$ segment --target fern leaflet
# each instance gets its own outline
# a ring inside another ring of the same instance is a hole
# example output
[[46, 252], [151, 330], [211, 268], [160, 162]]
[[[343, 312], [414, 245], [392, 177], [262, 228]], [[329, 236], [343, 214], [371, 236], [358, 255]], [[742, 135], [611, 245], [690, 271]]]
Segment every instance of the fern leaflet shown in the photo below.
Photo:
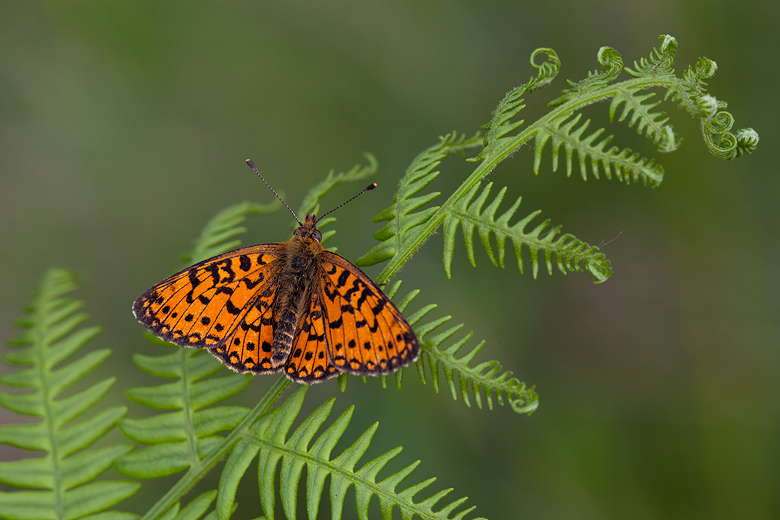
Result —
[[[503, 267], [505, 254], [505, 242], [507, 238], [511, 240], [520, 272], [523, 273], [523, 246], [527, 247], [530, 252], [533, 276], [538, 274], [538, 253], [543, 253], [548, 273], [553, 274], [552, 257], [556, 256], [558, 269], [565, 274], [567, 269], [580, 272], [586, 270], [597, 279], [597, 283], [605, 281], [612, 272], [604, 254], [599, 252], [597, 247], [588, 245], [569, 234], [557, 236], [561, 226], [548, 230], [549, 220], [544, 221], [528, 233], [524, 230], [540, 212], [535, 211], [510, 227], [509, 222], [520, 205], [521, 198], [517, 199], [514, 204], [496, 220], [495, 214], [506, 192], [506, 187], [502, 189], [493, 201], [483, 210], [482, 208], [489, 195], [493, 183], [488, 183], [477, 198], [471, 203], [480, 186], [476, 186], [449, 211], [444, 222], [444, 255], [445, 271], [449, 274], [454, 248], [455, 236], [458, 225], [462, 227], [469, 261], [475, 266], [473, 239], [473, 231], [477, 230], [480, 240], [492, 263]], [[495, 235], [498, 249], [498, 261], [489, 238], [491, 233]], [[583, 262], [586, 268], [580, 267]]]
[[614, 136], [609, 136], [596, 142], [605, 129], [599, 129], [583, 137], [590, 123], [590, 119], [578, 126], [582, 113], [570, 119], [570, 114], [563, 114], [550, 120], [540, 128], [536, 135], [534, 150], [534, 173], [538, 174], [545, 146], [551, 139], [552, 147], [552, 171], [558, 171], [560, 149], [563, 145], [567, 176], [570, 177], [573, 170], [573, 155], [577, 152], [580, 174], [583, 180], [587, 180], [587, 159], [590, 158], [590, 167], [592, 175], [597, 179], [599, 178], [599, 164], [603, 168], [606, 178], [611, 179], [613, 173], [618, 180], [628, 182], [642, 179], [646, 185], [654, 187], [660, 185], [664, 174], [663, 167], [626, 148], [621, 149], [616, 146], [607, 148]]
[[0, 392], [0, 404], [9, 410], [39, 418], [41, 422], [0, 426], [0, 442], [28, 450], [44, 451], [46, 456], [0, 463], [0, 482], [15, 487], [37, 489], [0, 493], [0, 517], [12, 520], [47, 518], [62, 520], [82, 518], [91, 515], [125, 520], [136, 517], [127, 513], [103, 511], [134, 494], [139, 488], [138, 483], [118, 480], [94, 482], [95, 478], [110, 468], [114, 460], [130, 451], [133, 446], [126, 444], [110, 445], [95, 449], [86, 449], [111, 429], [127, 410], [121, 406], [107, 408], [84, 420], [84, 413], [95, 408], [113, 385], [115, 378], [109, 378], [64, 397], [60, 395], [85, 377], [105, 361], [110, 354], [108, 349], [95, 350], [74, 361], [66, 361], [100, 332], [98, 327], [76, 329], [86, 319], [86, 315], [77, 313], [82, 303], [62, 297], [76, 288], [74, 274], [62, 269], [52, 269], [45, 276], [29, 309], [29, 316], [18, 323], [28, 331], [10, 341], [10, 345], [18, 350], [4, 354], [3, 359], [10, 364], [31, 367], [0, 376], [0, 383], [30, 391], [22, 393]]

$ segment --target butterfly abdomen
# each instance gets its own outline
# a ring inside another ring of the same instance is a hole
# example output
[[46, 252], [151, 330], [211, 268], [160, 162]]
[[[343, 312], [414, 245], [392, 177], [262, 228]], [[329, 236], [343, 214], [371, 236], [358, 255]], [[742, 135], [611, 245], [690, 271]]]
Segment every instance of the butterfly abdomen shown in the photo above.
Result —
[[323, 248], [319, 243], [310, 238], [295, 237], [290, 241], [287, 259], [283, 274], [280, 278], [278, 290], [278, 302], [271, 361], [272, 367], [279, 367], [287, 361], [298, 328], [302, 310], [311, 295], [313, 274], [319, 273], [319, 255]]

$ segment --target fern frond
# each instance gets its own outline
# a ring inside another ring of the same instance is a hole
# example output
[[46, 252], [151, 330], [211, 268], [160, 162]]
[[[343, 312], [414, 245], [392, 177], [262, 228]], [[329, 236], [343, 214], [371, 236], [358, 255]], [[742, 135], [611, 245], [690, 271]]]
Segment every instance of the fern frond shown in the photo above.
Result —
[[[147, 337], [151, 342], [164, 347], [172, 347], [172, 352], [156, 356], [134, 355], [133, 360], [139, 368], [157, 377], [174, 379], [174, 382], [155, 386], [131, 388], [125, 394], [135, 402], [157, 410], [173, 410], [141, 419], [124, 419], [119, 426], [128, 438], [149, 446], [119, 459], [115, 465], [122, 474], [139, 478], [150, 478], [177, 473], [200, 463], [201, 458], [220, 445], [224, 439], [216, 433], [234, 428], [248, 412], [246, 408], [231, 406], [211, 406], [239, 392], [250, 383], [252, 375], [227, 372], [221, 363], [206, 350], [184, 348], [161, 341], [148, 333]], [[239, 245], [240, 241], [231, 239], [245, 230], [239, 226], [249, 214], [267, 213], [280, 207], [279, 202], [264, 206], [250, 203], [244, 203], [224, 209], [209, 221], [196, 241], [190, 258], [195, 261], [222, 253]], [[220, 372], [221, 377], [211, 377]]]
[[[217, 432], [230, 430], [240, 423], [249, 410], [243, 407], [231, 406], [212, 406], [243, 390], [251, 380], [251, 375], [227, 373], [222, 366], [208, 351], [182, 348], [177, 346], [171, 354], [156, 356], [134, 355], [133, 360], [139, 368], [157, 377], [175, 378], [175, 382], [155, 386], [131, 388], [125, 393], [134, 402], [159, 410], [173, 410], [140, 419], [125, 419], [120, 422], [120, 428], [125, 435], [136, 442], [149, 445], [119, 459], [115, 465], [118, 471], [126, 475], [138, 478], [152, 478], [181, 472], [196, 464], [224, 440]], [[153, 342], [163, 346], [169, 345], [154, 338]], [[218, 372], [222, 373], [222, 377], [210, 377]]]
[[218, 517], [223, 520], [228, 518], [233, 505], [237, 487], [252, 461], [257, 457], [261, 504], [267, 519], [274, 520], [274, 510], [277, 467], [281, 464], [279, 488], [283, 511], [288, 519], [297, 519], [297, 492], [303, 468], [306, 468], [306, 495], [307, 515], [310, 520], [317, 518], [326, 478], [330, 476], [331, 520], [341, 519], [348, 489], [354, 485], [358, 519], [368, 520], [369, 503], [374, 496], [378, 499], [382, 518], [389, 520], [393, 519], [393, 509], [398, 508], [402, 518], [410, 520], [414, 515], [423, 520], [436, 519], [463, 519], [474, 507], [454, 513], [466, 499], [461, 498], [442, 507], [437, 505], [450, 490], [441, 491], [421, 501], [414, 501], [415, 497], [436, 479], [429, 479], [401, 490], [397, 489], [400, 483], [409, 477], [419, 463], [417, 462], [379, 481], [376, 476], [400, 453], [401, 448], [394, 449], [356, 468], [378, 427], [376, 423], [366, 431], [349, 447], [336, 457], [332, 457], [332, 451], [346, 430], [353, 412], [352, 406], [315, 438], [318, 431], [328, 418], [335, 400], [329, 399], [309, 416], [294, 430], [290, 430], [300, 411], [308, 387], [301, 385], [295, 389], [280, 408], [257, 421], [231, 454], [222, 473], [217, 504]]
[[[502, 188], [493, 201], [483, 210], [484, 205], [489, 195], [493, 183], [488, 183], [477, 198], [471, 201], [479, 190], [479, 185], [475, 187], [449, 210], [444, 221], [444, 252], [443, 259], [445, 272], [450, 276], [456, 233], [458, 226], [462, 227], [468, 257], [472, 266], [476, 266], [473, 243], [473, 235], [475, 228], [486, 252], [492, 263], [503, 267], [506, 250], [505, 243], [508, 238], [511, 242], [520, 272], [524, 273], [523, 260], [523, 246], [529, 250], [533, 276], [537, 277], [539, 266], [538, 254], [542, 252], [548, 273], [553, 274], [553, 255], [560, 271], [565, 274], [569, 270], [580, 272], [586, 271], [596, 278], [596, 283], [603, 283], [612, 273], [609, 262], [596, 246], [591, 246], [577, 239], [571, 233], [558, 236], [561, 226], [549, 229], [550, 220], [546, 220], [529, 231], [525, 230], [531, 222], [541, 211], [535, 211], [512, 225], [509, 224], [520, 204], [521, 198], [517, 199], [513, 205], [496, 219], [495, 215], [506, 193], [506, 188]], [[497, 258], [490, 240], [491, 233], [496, 239], [498, 254]]]
[[674, 77], [674, 70], [672, 67], [676, 54], [677, 44], [677, 40], [673, 37], [669, 35], [660, 35], [658, 39], [662, 41], [659, 49], [653, 48], [649, 58], [641, 58], [639, 64], [634, 60], [634, 69], [626, 68], [626, 71], [633, 76], [639, 78], [646, 78], [650, 77], [656, 79], [662, 77]]
[[597, 53], [597, 60], [602, 67], [602, 72], [588, 72], [588, 77], [576, 83], [569, 80], [567, 80], [571, 87], [570, 89], [564, 89], [560, 97], [548, 103], [548, 106], [553, 107], [561, 105], [574, 99], [582, 97], [585, 94], [600, 88], [603, 88], [619, 75], [623, 68], [623, 63], [621, 55], [614, 49], [603, 45]]
[[670, 153], [679, 147], [680, 141], [672, 129], [671, 125], [666, 124], [669, 119], [664, 112], [653, 112], [653, 109], [659, 105], [660, 101], [645, 103], [656, 95], [652, 91], [645, 94], [638, 94], [646, 87], [639, 85], [632, 85], [618, 90], [612, 99], [609, 110], [610, 121], [613, 122], [618, 109], [623, 104], [623, 109], [618, 119], [619, 122], [623, 122], [630, 115], [628, 126], [632, 127], [636, 124], [637, 132], [653, 140], [661, 153]]
[[[536, 77], [530, 78], [528, 82], [512, 89], [498, 105], [491, 115], [491, 120], [481, 127], [486, 130], [482, 150], [478, 156], [468, 160], [474, 162], [484, 161], [495, 156], [498, 149], [510, 139], [505, 136], [522, 125], [524, 120], [511, 122], [525, 106], [523, 102], [523, 96], [547, 85], [554, 79], [560, 69], [560, 62], [554, 50], [547, 48], [539, 48], [534, 51], [530, 58], [531, 65], [539, 71]], [[545, 54], [547, 59], [538, 66], [534, 60], [539, 54]]]
[[[297, 214], [299, 219], [303, 219], [305, 215], [310, 213], [319, 214], [320, 212], [319, 199], [329, 192], [332, 188], [342, 183], [353, 182], [366, 179], [372, 176], [377, 172], [378, 166], [377, 160], [372, 154], [366, 153], [364, 155], [369, 164], [363, 166], [359, 165], [355, 165], [350, 171], [336, 174], [331, 169], [326, 178], [312, 188], [304, 198], [300, 206]], [[328, 217], [318, 223], [318, 228], [321, 230], [336, 220], [334, 217]], [[329, 239], [335, 234], [335, 230], [322, 231], [322, 238], [321, 243], [325, 243]], [[293, 222], [293, 228], [297, 226], [297, 222]], [[330, 250], [334, 251], [337, 249], [333, 248]]]
[[3, 358], [9, 364], [30, 367], [0, 376], [0, 383], [22, 389], [21, 393], [0, 392], [0, 405], [11, 411], [39, 418], [41, 422], [0, 426], [0, 442], [28, 450], [44, 451], [46, 456], [0, 463], [0, 482], [12, 487], [37, 489], [0, 493], [0, 518], [18, 520], [38, 518], [73, 519], [96, 514], [107, 517], [128, 519], [134, 516], [124, 513], [103, 511], [134, 494], [140, 488], [137, 483], [117, 480], [94, 482], [95, 478], [110, 468], [114, 460], [130, 451], [133, 447], [124, 443], [93, 449], [86, 449], [114, 427], [127, 410], [121, 406], [107, 408], [84, 420], [83, 415], [94, 409], [112, 386], [116, 378], [108, 378], [65, 397], [60, 395], [101, 365], [110, 354], [108, 349], [97, 350], [71, 361], [67, 360], [100, 332], [98, 327], [78, 328], [87, 316], [78, 312], [82, 303], [62, 297], [76, 288], [75, 277], [71, 272], [61, 269], [52, 269], [46, 274], [28, 311], [28, 316], [19, 322], [27, 331], [9, 342], [19, 350], [4, 354]]
[[[436, 392], [439, 393], [439, 366], [440, 364], [453, 397], [457, 401], [458, 387], [466, 405], [471, 406], [469, 387], [477, 405], [481, 410], [483, 392], [489, 409], [493, 410], [493, 394], [500, 405], [504, 405], [504, 395], [516, 413], [531, 413], [538, 407], [538, 398], [533, 388], [528, 388], [508, 371], [501, 372], [503, 366], [497, 361], [486, 361], [473, 366], [471, 364], [484, 345], [483, 340], [474, 347], [460, 354], [474, 333], [470, 332], [445, 348], [439, 348], [443, 343], [453, 337], [464, 327], [461, 323], [429, 337], [435, 331], [450, 320], [452, 316], [447, 316], [424, 323], [420, 323], [425, 316], [438, 306], [432, 304], [423, 307], [409, 318], [409, 322], [413, 327], [421, 343], [421, 354], [416, 365], [421, 381], [427, 385], [425, 366], [427, 361], [431, 381]], [[399, 304], [399, 309], [404, 310], [409, 303], [415, 299], [420, 291], [411, 291]], [[394, 285], [393, 291], [397, 291], [400, 281]], [[454, 383], [456, 373], [460, 384]]]
[[415, 158], [400, 181], [391, 206], [378, 214], [371, 220], [375, 222], [388, 221], [384, 226], [374, 234], [375, 239], [382, 241], [354, 262], [359, 266], [368, 266], [382, 262], [399, 254], [411, 256], [422, 244], [416, 245], [416, 249], [410, 250], [408, 236], [417, 230], [417, 226], [424, 224], [439, 207], [434, 206], [415, 213], [415, 211], [433, 201], [440, 193], [436, 192], [414, 197], [436, 178], [440, 174], [436, 169], [444, 158], [456, 153], [462, 153], [466, 150], [480, 145], [479, 134], [468, 140], [454, 132], [439, 138], [440, 142], [425, 150]]
[[534, 173], [538, 174], [544, 149], [548, 141], [551, 141], [553, 171], [557, 171], [559, 163], [559, 153], [562, 145], [564, 149], [567, 177], [571, 176], [573, 168], [573, 155], [577, 152], [580, 174], [583, 180], [587, 180], [587, 159], [590, 158], [590, 169], [593, 176], [599, 179], [599, 165], [603, 168], [606, 178], [611, 179], [613, 173], [618, 180], [628, 183], [642, 179], [645, 185], [656, 187], [662, 182], [664, 173], [663, 167], [651, 160], [643, 157], [627, 148], [620, 149], [616, 146], [608, 147], [614, 136], [609, 136], [597, 141], [604, 131], [603, 127], [582, 137], [589, 125], [590, 119], [578, 125], [582, 115], [581, 113], [571, 118], [566, 114], [550, 119], [540, 127], [536, 135], [534, 150]]

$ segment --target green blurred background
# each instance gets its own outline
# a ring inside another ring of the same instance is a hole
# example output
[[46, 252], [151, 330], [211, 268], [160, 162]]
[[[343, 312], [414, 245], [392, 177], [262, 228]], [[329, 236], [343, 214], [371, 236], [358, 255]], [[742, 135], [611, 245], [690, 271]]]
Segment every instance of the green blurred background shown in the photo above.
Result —
[[[658, 519], [780, 518], [780, 357], [778, 353], [778, 171], [774, 154], [778, 140], [778, 3], [715, 1], [679, 2], [225, 2], [0, 2], [0, 339], [18, 334], [13, 323], [48, 265], [64, 266], [83, 274], [78, 296], [104, 332], [90, 346], [114, 349], [107, 368], [119, 378], [110, 399], [123, 402], [123, 388], [150, 383], [131, 362], [133, 352], [153, 353], [129, 310], [134, 297], [176, 269], [206, 220], [225, 206], [248, 199], [268, 203], [272, 195], [243, 162], [250, 157], [293, 207], [328, 170], [349, 170], [367, 150], [379, 159], [378, 189], [339, 211], [333, 245], [352, 260], [373, 245], [371, 216], [390, 203], [395, 183], [414, 156], [451, 129], [473, 135], [505, 93], [534, 74], [527, 59], [536, 47], [554, 47], [563, 65], [552, 86], [526, 97], [525, 120], [534, 120], [567, 84], [598, 68], [595, 55], [601, 45], [616, 47], [628, 66], [657, 46], [659, 33], [678, 38], [677, 73], [703, 55], [719, 63], [709, 92], [728, 103], [738, 128], [753, 127], [762, 136], [757, 153], [732, 163], [717, 160], [706, 152], [695, 121], [669, 103], [665, 108], [684, 143], [677, 152], [659, 158], [652, 145], [621, 123], [607, 128], [616, 141], [662, 161], [668, 175], [659, 190], [604, 180], [570, 178], [550, 170], [549, 152], [540, 176], [533, 176], [531, 147], [524, 147], [490, 176], [513, 197], [523, 195], [520, 217], [536, 209], [584, 241], [604, 247], [616, 274], [598, 287], [584, 274], [520, 275], [509, 256], [506, 269], [495, 268], [478, 249], [476, 270], [468, 265], [460, 239], [450, 281], [441, 268], [441, 237], [434, 237], [400, 273], [407, 289], [422, 288], [417, 305], [439, 301], [438, 315], [449, 315], [487, 342], [478, 360], [497, 359], [540, 393], [540, 408], [530, 418], [504, 407], [479, 411], [421, 384], [411, 371], [401, 391], [353, 381], [343, 396], [332, 382], [313, 387], [307, 401], [312, 407], [335, 395], [337, 412], [356, 404], [350, 439], [379, 419], [373, 455], [402, 444], [405, 448], [394, 468], [422, 459], [411, 482], [438, 475], [435, 490], [452, 487], [486, 518]], [[249, 221], [245, 244], [289, 239], [290, 215], [281, 212]], [[447, 193], [471, 171], [461, 158], [447, 160], [433, 189]], [[259, 515], [252, 476], [242, 498], [242, 519]], [[239, 402], [251, 407], [274, 378], [256, 378]], [[323, 210], [335, 206], [362, 187], [339, 186], [322, 201]], [[160, 494], [150, 485], [122, 509], [141, 510]], [[586, 111], [599, 124], [606, 124], [607, 104]], [[0, 460], [18, 455], [3, 446]], [[0, 422], [18, 420], [1, 411]], [[130, 416], [147, 413], [133, 404]]]

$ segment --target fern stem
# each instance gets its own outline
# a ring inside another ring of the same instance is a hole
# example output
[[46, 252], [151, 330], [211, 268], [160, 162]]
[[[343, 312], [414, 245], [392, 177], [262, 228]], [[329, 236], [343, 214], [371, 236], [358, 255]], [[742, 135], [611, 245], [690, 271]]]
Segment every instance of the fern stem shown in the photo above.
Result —
[[414, 253], [420, 249], [442, 223], [447, 214], [452, 211], [456, 203], [497, 166], [502, 158], [494, 157], [489, 161], [483, 161], [457, 190], [436, 211], [414, 234], [413, 239], [404, 245], [404, 249], [390, 259], [388, 263], [376, 279], [376, 283], [388, 283], [401, 269]]
[[245, 436], [253, 423], [259, 418], [266, 414], [290, 384], [291, 380], [281, 375], [256, 406], [231, 432], [217, 448], [191, 466], [178, 482], [146, 512], [140, 520], [151, 520], [159, 518], [171, 508], [186, 493], [201, 479], [225, 456], [232, 450], [236, 443]]
[[188, 373], [188, 365], [187, 361], [189, 354], [188, 349], [182, 348], [180, 351], [182, 375], [181, 377], [182, 385], [182, 394], [184, 401], [183, 405], [186, 415], [186, 421], [187, 425], [186, 429], [191, 461], [190, 467], [197, 467], [199, 463], [197, 444], [197, 437], [195, 433], [194, 417], [194, 413], [191, 400], [190, 377]]
[[[47, 367], [45, 351], [47, 345], [48, 315], [54, 295], [43, 293], [39, 298], [40, 303], [37, 307], [35, 321], [38, 326], [36, 327], [35, 348], [37, 356], [37, 365], [39, 372], [45, 421], [51, 445], [50, 454], [53, 475], [54, 479], [53, 486], [54, 511], [56, 519], [65, 519], [64, 490], [62, 484], [62, 472], [59, 464], [60, 460], [58, 437], [54, 420], [54, 413], [51, 406], [54, 398], [51, 392], [47, 375]], [[44, 291], [48, 289], [48, 284], [44, 284]]]

